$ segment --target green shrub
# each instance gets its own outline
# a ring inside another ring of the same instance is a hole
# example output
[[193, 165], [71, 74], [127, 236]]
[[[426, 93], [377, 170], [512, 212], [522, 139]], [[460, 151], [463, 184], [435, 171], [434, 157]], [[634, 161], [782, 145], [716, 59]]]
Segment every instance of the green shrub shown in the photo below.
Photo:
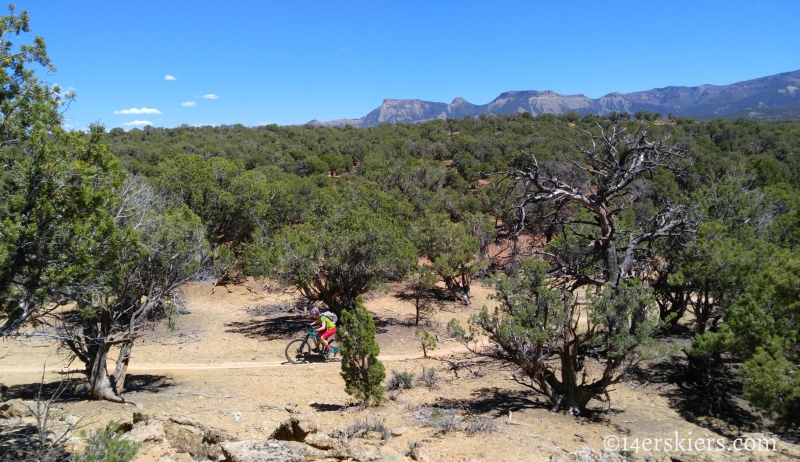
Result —
[[346, 385], [346, 392], [364, 402], [371, 402], [376, 405], [386, 400], [382, 383], [385, 378], [385, 370], [383, 364], [377, 359], [380, 349], [375, 339], [375, 327], [373, 319], [365, 307], [361, 295], [356, 298], [356, 307], [342, 312], [340, 345], [342, 358], [341, 373]]
[[413, 388], [414, 373], [406, 372], [407, 371], [399, 372], [393, 370], [392, 373], [393, 375], [387, 381], [386, 390], [394, 390], [409, 389]]
[[420, 342], [423, 352], [424, 357], [428, 358], [427, 352], [436, 348], [437, 344], [436, 337], [427, 331], [419, 329], [415, 329], [415, 336]]
[[[135, 457], [140, 447], [139, 443], [129, 441], [121, 439], [122, 432], [119, 430], [120, 426], [117, 422], [111, 421], [104, 429], [92, 433], [87, 439], [84, 451], [76, 457], [76, 462], [129, 462]], [[85, 437], [85, 432], [81, 435]]]

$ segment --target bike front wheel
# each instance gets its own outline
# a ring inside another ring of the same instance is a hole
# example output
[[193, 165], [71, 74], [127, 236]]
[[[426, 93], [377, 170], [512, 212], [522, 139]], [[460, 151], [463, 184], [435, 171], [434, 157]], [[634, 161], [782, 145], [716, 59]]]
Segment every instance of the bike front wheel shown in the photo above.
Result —
[[290, 363], [296, 364], [300, 364], [306, 361], [310, 354], [311, 350], [309, 343], [306, 339], [295, 339], [290, 341], [285, 350], [285, 356]]

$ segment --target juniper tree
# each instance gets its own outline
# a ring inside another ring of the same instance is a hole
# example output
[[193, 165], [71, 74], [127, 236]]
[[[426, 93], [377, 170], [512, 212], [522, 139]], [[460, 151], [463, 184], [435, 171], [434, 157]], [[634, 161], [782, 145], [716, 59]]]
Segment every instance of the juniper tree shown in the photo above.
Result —
[[[11, 15], [0, 18], [0, 112], [3, 118], [0, 127], [0, 195], [0, 313], [0, 335], [19, 335], [21, 325], [42, 328], [22, 335], [39, 335], [60, 340], [83, 364], [93, 398], [123, 401], [121, 394], [134, 340], [141, 336], [145, 321], [176, 303], [178, 287], [190, 277], [202, 261], [204, 252], [203, 229], [199, 219], [186, 209], [173, 207], [157, 199], [142, 181], [128, 180], [109, 147], [101, 143], [104, 127], [93, 124], [89, 133], [62, 130], [60, 89], [41, 83], [27, 66], [36, 62], [54, 72], [42, 39], [36, 36], [33, 45], [14, 46], [11, 37], [29, 31], [29, 19], [25, 11], [16, 17], [11, 6]], [[109, 374], [107, 367], [108, 354], [115, 347], [119, 348], [116, 369]]]
[[380, 349], [375, 339], [376, 332], [374, 322], [370, 314], [364, 305], [363, 299], [359, 295], [355, 302], [355, 307], [343, 312], [339, 332], [342, 359], [341, 368], [341, 375], [345, 381], [347, 393], [364, 402], [370, 402], [376, 405], [382, 403], [385, 399], [382, 383], [386, 376], [384, 366], [381, 361], [377, 359]]
[[447, 288], [460, 303], [471, 305], [470, 289], [473, 276], [486, 266], [487, 261], [477, 258], [481, 243], [477, 236], [472, 235], [464, 223], [453, 223], [446, 214], [429, 214], [420, 218], [415, 225], [414, 239], [418, 249], [419, 254], [430, 262], [429, 268], [443, 280]]
[[[647, 343], [657, 324], [657, 309], [649, 288], [643, 287], [638, 275], [646, 274], [655, 259], [652, 242], [669, 240], [678, 246], [683, 235], [694, 227], [687, 207], [654, 195], [646, 180], [648, 174], [664, 171], [679, 173], [685, 150], [662, 139], [651, 140], [648, 129], [642, 125], [633, 135], [614, 124], [609, 128], [598, 125], [597, 132], [584, 132], [588, 139], [588, 147], [576, 145], [577, 159], [567, 158], [568, 165], [551, 163], [540, 165], [535, 155], [529, 157], [529, 167], [506, 173], [504, 182], [517, 200], [518, 219], [511, 225], [515, 234], [523, 233], [535, 218], [535, 228], [549, 227], [556, 230], [551, 241], [536, 253], [544, 262], [534, 263], [528, 261], [496, 278], [498, 306], [493, 313], [485, 309], [473, 319], [473, 326], [490, 337], [502, 352], [501, 357], [518, 365], [524, 373], [527, 385], [548, 397], [556, 407], [580, 414], [592, 398], [603, 396], [610, 385], [619, 381], [626, 366], [634, 362], [638, 347]], [[588, 327], [579, 326], [582, 309], [575, 301], [574, 294], [580, 287], [599, 294], [586, 310]], [[600, 376], [589, 376], [585, 368], [586, 357], [603, 357], [604, 365]]]
[[[181, 310], [184, 301], [180, 287], [190, 280], [208, 256], [208, 246], [203, 238], [204, 230], [199, 218], [186, 207], [173, 207], [162, 201], [140, 180], [130, 179], [119, 193], [121, 200], [114, 214], [118, 226], [130, 239], [118, 243], [119, 263], [110, 269], [103, 280], [81, 280], [81, 288], [74, 298], [78, 309], [62, 314], [58, 338], [84, 366], [92, 398], [126, 402], [122, 395], [134, 341], [142, 336], [149, 323], [174, 314]], [[118, 349], [114, 370], [107, 372], [109, 356], [114, 348]]]
[[374, 183], [362, 182], [354, 185], [344, 184], [322, 189], [314, 202], [307, 223], [286, 224], [274, 235], [264, 234], [258, 236], [246, 251], [248, 269], [252, 274], [272, 277], [289, 286], [294, 286], [307, 300], [324, 302], [335, 314], [354, 307], [356, 296], [378, 287], [388, 279], [400, 280], [414, 264], [414, 248], [408, 238], [410, 210], [405, 202], [397, 200], [379, 190]]
[[[550, 266], [542, 260], [526, 259], [512, 276], [498, 274], [492, 282], [496, 289], [497, 307], [491, 311], [486, 307], [470, 320], [472, 336], [468, 336], [454, 319], [447, 325], [450, 335], [461, 340], [474, 352], [497, 357], [515, 363], [523, 374], [515, 377], [518, 382], [547, 397], [555, 409], [566, 409], [574, 414], [583, 413], [590, 399], [606, 396], [608, 387], [622, 380], [625, 371], [637, 361], [636, 354], [644, 347], [652, 343], [652, 335], [659, 319], [653, 309], [654, 299], [636, 278], [615, 286], [608, 283], [584, 310], [563, 289], [553, 288], [546, 276]], [[603, 356], [602, 371], [597, 375], [588, 375], [587, 359]], [[474, 334], [487, 335], [497, 349], [485, 348], [481, 343], [473, 342]]]
[[37, 36], [31, 45], [13, 45], [13, 37], [29, 31], [29, 17], [25, 11], [15, 16], [13, 4], [10, 15], [0, 17], [0, 163], [0, 304], [0, 335], [12, 335], [24, 322], [43, 323], [48, 314], [71, 301], [88, 279], [103, 279], [119, 260], [119, 244], [127, 238], [117, 228], [107, 206], [115, 200], [114, 189], [121, 184], [124, 174], [108, 148], [99, 143], [103, 128], [94, 126], [88, 137], [81, 133], [64, 131], [60, 125], [63, 119], [60, 110], [64, 104], [59, 88], [46, 85], [39, 80], [29, 64], [36, 62], [52, 72], [56, 70], [47, 55], [44, 40]]

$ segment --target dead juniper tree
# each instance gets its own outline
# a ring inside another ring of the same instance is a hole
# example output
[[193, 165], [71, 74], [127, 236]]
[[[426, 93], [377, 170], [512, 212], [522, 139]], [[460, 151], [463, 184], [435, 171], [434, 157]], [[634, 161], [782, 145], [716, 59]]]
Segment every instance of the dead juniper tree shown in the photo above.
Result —
[[[596, 132], [582, 131], [588, 138], [587, 146], [577, 146], [578, 159], [566, 158], [566, 164], [541, 166], [535, 156], [531, 156], [531, 167], [506, 173], [504, 181], [512, 184], [516, 193], [518, 216], [514, 230], [519, 234], [529, 229], [531, 218], [535, 218], [535, 227], [557, 229], [557, 234], [538, 254], [540, 261], [525, 261], [508, 274], [495, 276], [498, 305], [492, 313], [487, 309], [472, 319], [472, 329], [488, 336], [498, 348], [499, 356], [520, 366], [524, 375], [519, 381], [548, 397], [556, 408], [565, 409], [574, 414], [582, 413], [592, 398], [606, 396], [608, 387], [620, 380], [643, 346], [651, 342], [653, 332], [658, 326], [658, 313], [650, 289], [641, 283], [656, 255], [654, 243], [668, 241], [676, 245], [693, 226], [687, 207], [655, 196], [646, 176], [654, 172], [672, 172], [680, 176], [680, 163], [686, 159], [685, 150], [663, 138], [650, 141], [647, 127], [643, 126], [633, 135], [615, 125], [608, 128], [598, 125]], [[589, 373], [586, 359], [598, 358], [601, 367], [599, 372]], [[578, 296], [585, 292], [588, 303], [578, 303]], [[459, 337], [459, 328], [453, 324], [452, 333]], [[461, 338], [469, 341], [461, 328]]]

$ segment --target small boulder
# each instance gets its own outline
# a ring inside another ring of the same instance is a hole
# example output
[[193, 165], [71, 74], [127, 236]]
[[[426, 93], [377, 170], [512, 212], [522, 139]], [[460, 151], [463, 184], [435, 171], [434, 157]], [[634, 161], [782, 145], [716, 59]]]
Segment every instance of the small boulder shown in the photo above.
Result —
[[706, 452], [684, 451], [670, 456], [670, 460], [673, 462], [716, 462], [728, 459], [719, 454], [720, 453], [710, 451]]
[[172, 446], [179, 452], [187, 452], [196, 458], [215, 458], [217, 461], [222, 455], [222, 450], [219, 443], [233, 439], [223, 430], [207, 426], [193, 418], [185, 416], [171, 417], [169, 421], [164, 423], [166, 436]]
[[20, 400], [15, 399], [6, 402], [0, 403], [0, 418], [8, 419], [16, 417], [22, 418], [34, 416], [30, 407]]
[[550, 457], [550, 462], [624, 462], [626, 459], [619, 454], [612, 451], [604, 450], [600, 453], [584, 445], [579, 451], [570, 453], [564, 451], [560, 449], [556, 450]]
[[301, 448], [296, 446], [273, 440], [269, 441], [251, 441], [229, 442], [223, 442], [221, 445], [222, 450], [228, 462], [306, 462], [305, 451]]
[[136, 424], [132, 430], [124, 434], [122, 438], [126, 440], [143, 443], [158, 443], [163, 442], [166, 438], [165, 430], [162, 422], [157, 421], [144, 424]]
[[291, 419], [280, 424], [276, 430], [270, 435], [270, 438], [282, 441], [290, 441], [303, 442], [309, 434], [318, 432], [317, 426], [313, 422], [303, 421], [293, 417]]
[[196, 455], [205, 455], [207, 449], [203, 444], [204, 435], [202, 430], [193, 426], [182, 425], [171, 422], [166, 422], [164, 426], [165, 435], [171, 446], [178, 452], [187, 452]]
[[141, 423], [139, 422], [143, 422], [146, 424], [148, 423], [150, 419], [149, 415], [143, 412], [139, 411], [134, 411], [133, 413], [132, 420], [134, 424]]
[[338, 439], [330, 437], [329, 435], [319, 432], [313, 433], [306, 436], [304, 443], [315, 448], [323, 450], [332, 450], [330, 449], [338, 450], [342, 449], [342, 445]]

